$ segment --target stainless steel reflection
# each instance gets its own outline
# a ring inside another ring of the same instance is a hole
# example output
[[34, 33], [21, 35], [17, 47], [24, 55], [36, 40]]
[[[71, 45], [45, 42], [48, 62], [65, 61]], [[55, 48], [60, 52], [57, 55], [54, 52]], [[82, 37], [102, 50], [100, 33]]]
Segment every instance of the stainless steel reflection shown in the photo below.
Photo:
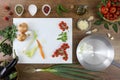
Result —
[[[95, 35], [91, 35], [86, 37], [82, 39], [78, 45], [76, 53], [77, 53], [77, 57], [79, 62], [80, 62], [83, 67], [89, 70], [98, 71], [104, 70], [105, 69], [110, 65], [114, 58], [114, 50], [111, 44], [107, 38], [108, 37], [103, 36], [99, 34]], [[93, 47], [91, 48], [89, 49], [91, 50], [87, 49], [84, 51], [83, 51], [80, 49], [83, 44], [87, 44]]]

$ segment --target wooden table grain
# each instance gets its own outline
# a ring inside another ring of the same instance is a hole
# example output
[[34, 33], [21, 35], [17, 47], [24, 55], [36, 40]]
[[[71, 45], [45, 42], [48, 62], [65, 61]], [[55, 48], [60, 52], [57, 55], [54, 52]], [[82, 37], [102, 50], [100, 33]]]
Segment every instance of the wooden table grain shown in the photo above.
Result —
[[[86, 32], [79, 31], [76, 26], [76, 23], [79, 18], [88, 18], [90, 15], [95, 17], [96, 20], [98, 18], [96, 14], [97, 10], [96, 5], [101, 1], [99, 0], [0, 0], [0, 29], [4, 29], [7, 26], [12, 24], [12, 18], [16, 18], [18, 17], [14, 12], [14, 15], [13, 16], [9, 16], [10, 18], [10, 20], [8, 21], [3, 20], [4, 15], [5, 16], [8, 16], [9, 11], [6, 11], [4, 8], [5, 5], [9, 5], [11, 7], [11, 11], [15, 12], [14, 11], [14, 8], [16, 4], [21, 4], [25, 7], [25, 11], [23, 15], [20, 17], [18, 18], [62, 18], [56, 12], [56, 7], [58, 4], [62, 4], [71, 11], [67, 13], [63, 13], [63, 18], [73, 18], [73, 63], [78, 63], [76, 56], [76, 48], [80, 40], [86, 36], [85, 33]], [[23, 73], [24, 68], [26, 67], [43, 68], [50, 66], [52, 65], [50, 64], [46, 64], [46, 65], [41, 64], [37, 65], [19, 64], [17, 65], [17, 69], [19, 73], [19, 80], [69, 80], [71, 79], [61, 78], [63, 77], [56, 76], [52, 74], [44, 72], [40, 73], [42, 72], [32, 74], [30, 73]], [[115, 33], [110, 27], [110, 30], [108, 30], [104, 29], [103, 25], [99, 26], [92, 25], [92, 28], [98, 28], [99, 31], [97, 33], [105, 35], [109, 32], [113, 37], [114, 35], [115, 40], [111, 41], [112, 44], [114, 48], [115, 52], [115, 60], [120, 63], [120, 44], [120, 31], [117, 33]], [[102, 77], [105, 79], [103, 80], [120, 80], [120, 69], [112, 65], [111, 66], [102, 72], [105, 72], [98, 75]], [[88, 11], [86, 15], [80, 16], [76, 14], [75, 10], [70, 9], [71, 4], [72, 5], [82, 5], [80, 4], [89, 6], [88, 7]], [[50, 5], [52, 9], [52, 10], [49, 16], [46, 16], [42, 13], [41, 9], [42, 5], [46, 4], [46, 3]], [[28, 6], [31, 4], [33, 4], [37, 5], [38, 9], [38, 11], [36, 15], [35, 16], [31, 16], [28, 11]], [[119, 27], [120, 29], [120, 26]]]

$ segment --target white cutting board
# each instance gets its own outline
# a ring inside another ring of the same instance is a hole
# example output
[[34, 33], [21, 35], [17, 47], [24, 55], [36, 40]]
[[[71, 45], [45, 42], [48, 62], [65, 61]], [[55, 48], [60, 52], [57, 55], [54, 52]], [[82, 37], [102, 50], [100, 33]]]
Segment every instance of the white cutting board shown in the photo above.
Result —
[[[24, 22], [28, 24], [29, 28], [29, 30], [36, 31], [36, 32], [38, 36], [38, 38], [42, 45], [44, 53], [45, 53], [45, 59], [42, 59], [41, 55], [40, 54], [39, 50], [38, 48], [35, 54], [34, 54], [32, 58], [27, 57], [23, 52], [22, 52], [24, 48], [29, 41], [29, 38], [22, 42], [21, 42], [16, 39], [14, 40], [13, 45], [13, 50], [14, 48], [19, 58], [19, 62], [17, 63], [33, 64], [55, 64], [68, 63], [72, 63], [72, 18], [14, 18], [13, 21], [13, 23], [17, 26], [22, 23]], [[66, 22], [69, 28], [67, 31], [67, 33], [68, 39], [66, 43], [68, 43], [70, 47], [71, 48], [67, 49], [68, 56], [68, 60], [66, 61], [63, 60], [61, 56], [59, 57], [57, 57], [53, 58], [52, 55], [56, 49], [57, 49], [61, 46], [63, 42], [59, 40], [57, 40], [58, 36], [62, 31], [61, 29], [60, 31], [58, 24], [62, 21]], [[36, 41], [33, 43], [37, 45]]]

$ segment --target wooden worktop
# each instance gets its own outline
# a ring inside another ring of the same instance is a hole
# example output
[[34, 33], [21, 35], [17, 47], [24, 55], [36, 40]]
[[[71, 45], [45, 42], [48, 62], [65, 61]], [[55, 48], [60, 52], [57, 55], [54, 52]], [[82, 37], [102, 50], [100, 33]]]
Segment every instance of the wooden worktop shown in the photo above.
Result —
[[[79, 42], [82, 38], [86, 36], [85, 33], [77, 29], [76, 24], [77, 20], [80, 18], [88, 18], [90, 15], [95, 17], [96, 20], [97, 18], [97, 14], [96, 16], [97, 9], [96, 7], [100, 0], [0, 0], [0, 29], [2, 29], [6, 27], [7, 26], [12, 24], [12, 18], [18, 18], [18, 16], [14, 13], [15, 14], [12, 16], [10, 16], [10, 20], [8, 21], [4, 21], [3, 18], [4, 16], [8, 16], [9, 11], [7, 11], [4, 9], [4, 5], [8, 5], [10, 6], [12, 11], [14, 12], [14, 9], [15, 5], [17, 4], [21, 4], [25, 7], [25, 11], [21, 18], [61, 18], [56, 12], [56, 7], [58, 4], [62, 4], [71, 11], [67, 13], [63, 13], [62, 19], [63, 18], [73, 18], [73, 63], [78, 63], [76, 56], [76, 48]], [[17, 67], [17, 69], [19, 73], [19, 80], [70, 80], [68, 79], [57, 76], [54, 75], [49, 73], [44, 72], [40, 73], [33, 73], [35, 74], [28, 73], [24, 73], [23, 70], [26, 66], [30, 67], [39, 68], [44, 68], [50, 66], [50, 64], [43, 65], [43, 64], [36, 65], [32, 64], [33, 65], [23, 64], [18, 64]], [[99, 26], [92, 25], [92, 28], [98, 28], [98, 30], [100, 31], [96, 32], [105, 35], [106, 35], [107, 32], [111, 33], [111, 35], [113, 35], [115, 39], [116, 40], [111, 41], [112, 44], [114, 48], [115, 52], [115, 59], [118, 62], [120, 62], [119, 55], [120, 57], [120, 32], [116, 33], [111, 29], [109, 30], [104, 29], [103, 25]], [[111, 66], [104, 71], [102, 72], [105, 72], [98, 75], [104, 78], [104, 80], [120, 80], [120, 69], [112, 65]], [[88, 7], [88, 13], [82, 16], [77, 15], [74, 9], [70, 9], [71, 4], [72, 5], [80, 5], [80, 4], [89, 6]], [[42, 12], [41, 9], [42, 5], [46, 4], [46, 3], [50, 5], [52, 9], [52, 10], [49, 16], [46, 17]], [[37, 5], [38, 9], [38, 11], [36, 15], [32, 17], [29, 13], [28, 10], [28, 8], [29, 4], [33, 4]]]

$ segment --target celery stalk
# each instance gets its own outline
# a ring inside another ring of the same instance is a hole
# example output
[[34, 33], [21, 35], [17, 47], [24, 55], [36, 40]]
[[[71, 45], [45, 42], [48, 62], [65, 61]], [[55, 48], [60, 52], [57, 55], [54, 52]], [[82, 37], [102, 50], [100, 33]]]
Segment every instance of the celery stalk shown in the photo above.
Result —
[[33, 49], [28, 50], [25, 52], [28, 57], [32, 57], [36, 51], [38, 47], [36, 46], [32, 48]]
[[37, 36], [36, 32], [34, 30], [33, 33], [33, 37], [26, 47], [23, 49], [23, 53], [25, 53], [28, 57], [32, 57], [35, 52], [37, 49], [37, 47], [36, 46], [31, 49], [30, 48], [34, 41], [36, 40]]

